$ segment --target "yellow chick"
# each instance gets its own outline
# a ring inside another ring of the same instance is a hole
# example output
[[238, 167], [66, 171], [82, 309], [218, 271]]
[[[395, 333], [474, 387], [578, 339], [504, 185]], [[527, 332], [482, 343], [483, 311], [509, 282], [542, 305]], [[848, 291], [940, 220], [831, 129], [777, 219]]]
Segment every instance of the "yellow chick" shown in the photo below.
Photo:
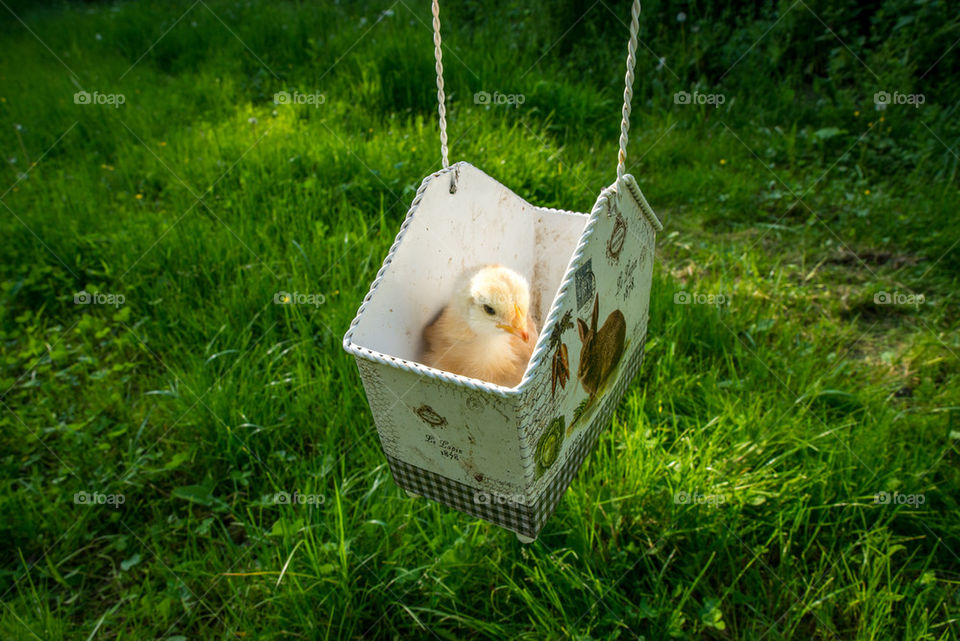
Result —
[[422, 363], [449, 372], [483, 380], [507, 387], [519, 385], [538, 338], [537, 327], [530, 315], [530, 292], [528, 283], [521, 275], [501, 265], [487, 265], [465, 271], [457, 281], [452, 299], [436, 320], [424, 329], [426, 347]]

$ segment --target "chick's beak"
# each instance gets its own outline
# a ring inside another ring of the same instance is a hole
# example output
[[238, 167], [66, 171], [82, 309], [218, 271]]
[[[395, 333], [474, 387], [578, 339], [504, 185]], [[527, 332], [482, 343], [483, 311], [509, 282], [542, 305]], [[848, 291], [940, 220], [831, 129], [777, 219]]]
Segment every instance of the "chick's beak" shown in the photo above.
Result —
[[529, 340], [529, 336], [528, 332], [524, 329], [519, 329], [518, 331], [520, 336], [525, 343]]
[[520, 309], [518, 305], [515, 304], [515, 313], [513, 321], [511, 325], [502, 324], [498, 324], [497, 327], [520, 338], [525, 342], [529, 340], [529, 335], [526, 330], [527, 320], [525, 316]]

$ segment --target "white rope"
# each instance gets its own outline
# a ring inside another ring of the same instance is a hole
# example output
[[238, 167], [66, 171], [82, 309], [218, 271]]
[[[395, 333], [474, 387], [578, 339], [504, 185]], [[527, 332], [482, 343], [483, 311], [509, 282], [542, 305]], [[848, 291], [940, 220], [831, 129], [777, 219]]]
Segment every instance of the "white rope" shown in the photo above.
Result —
[[638, 37], [640, 5], [640, 0], [634, 0], [631, 13], [631, 20], [625, 81], [624, 102], [622, 112], [621, 133], [619, 141], [619, 149], [617, 171], [618, 182], [622, 179], [625, 172], [626, 154], [626, 149], [628, 141], [629, 121], [631, 110], [631, 102], [633, 94], [632, 86], [634, 81], [634, 69], [636, 60], [635, 56]]
[[433, 0], [432, 5], [434, 38], [437, 81], [437, 90], [440, 136], [442, 164], [443, 168], [447, 168], [449, 164], [448, 158], [447, 131], [443, 74], [441, 43], [439, 12], [439, 0]]
[[[634, 71], [639, 28], [640, 0], [634, 0], [632, 7], [625, 80], [624, 103], [622, 110], [621, 133], [619, 141], [619, 149], [617, 169], [618, 182], [622, 179], [625, 172], [626, 152], [630, 124], [631, 104], [633, 93]], [[442, 59], [439, 13], [439, 0], [432, 0], [433, 25], [437, 81], [437, 92], [442, 164], [444, 168], [449, 167], [448, 154], [448, 145]]]

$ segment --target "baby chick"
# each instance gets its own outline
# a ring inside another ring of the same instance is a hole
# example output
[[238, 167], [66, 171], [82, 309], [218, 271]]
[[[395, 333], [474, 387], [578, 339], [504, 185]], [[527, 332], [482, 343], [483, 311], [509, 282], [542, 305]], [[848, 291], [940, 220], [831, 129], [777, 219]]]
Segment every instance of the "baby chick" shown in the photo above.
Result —
[[514, 387], [520, 383], [538, 337], [536, 324], [530, 316], [530, 294], [528, 282], [517, 273], [501, 265], [487, 265], [465, 271], [457, 281], [452, 299], [434, 322], [424, 329], [426, 348], [422, 363], [441, 370], [479, 379], [508, 387]]

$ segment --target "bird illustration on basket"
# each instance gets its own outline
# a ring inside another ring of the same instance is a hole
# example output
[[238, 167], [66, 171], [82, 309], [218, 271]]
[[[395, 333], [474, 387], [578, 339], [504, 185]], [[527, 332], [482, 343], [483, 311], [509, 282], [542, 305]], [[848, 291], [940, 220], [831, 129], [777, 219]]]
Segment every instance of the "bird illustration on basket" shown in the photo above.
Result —
[[599, 302], [599, 295], [596, 294], [589, 327], [582, 319], [577, 318], [577, 326], [582, 345], [577, 376], [592, 401], [603, 383], [615, 368], [623, 354], [626, 334], [626, 323], [623, 313], [618, 309], [612, 311], [598, 330]]

